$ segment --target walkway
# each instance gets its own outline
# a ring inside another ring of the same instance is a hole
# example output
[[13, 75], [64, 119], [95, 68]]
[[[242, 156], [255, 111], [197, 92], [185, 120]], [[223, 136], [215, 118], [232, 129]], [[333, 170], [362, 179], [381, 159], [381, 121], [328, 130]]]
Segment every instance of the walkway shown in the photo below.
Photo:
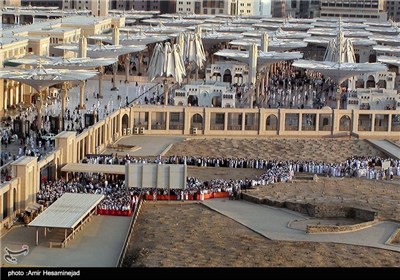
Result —
[[238, 201], [233, 201], [226, 199], [213, 199], [204, 201], [203, 204], [212, 209], [236, 221], [262, 235], [272, 240], [295, 241], [330, 242], [357, 245], [380, 248], [400, 252], [400, 246], [388, 245], [384, 244], [391, 235], [400, 225], [399, 223], [391, 222], [387, 221], [378, 223], [368, 228], [354, 232], [341, 233], [308, 234], [304, 231], [298, 230], [288, 227], [288, 223], [295, 220], [309, 219], [311, 217], [285, 209], [275, 208], [266, 205], [256, 204], [242, 200]]
[[[17, 257], [18, 265], [23, 266], [58, 267], [116, 267], [117, 263], [130, 223], [130, 217], [102, 216], [93, 216], [92, 221], [83, 227], [81, 232], [75, 236], [75, 238], [69, 241], [66, 248], [49, 248], [48, 240], [51, 234], [46, 239], [43, 235], [43, 231], [39, 231], [40, 239], [39, 246], [35, 246], [35, 228], [27, 227], [18, 227], [13, 229], [0, 239], [2, 255], [4, 252], [5, 247], [15, 251], [21, 249], [23, 245], [29, 245], [29, 252], [27, 256], [21, 255]], [[10, 265], [2, 258], [2, 266], [6, 265]]]
[[400, 159], [400, 147], [389, 141], [385, 140], [366, 140], [369, 142], [374, 146], [391, 157], [396, 159]]

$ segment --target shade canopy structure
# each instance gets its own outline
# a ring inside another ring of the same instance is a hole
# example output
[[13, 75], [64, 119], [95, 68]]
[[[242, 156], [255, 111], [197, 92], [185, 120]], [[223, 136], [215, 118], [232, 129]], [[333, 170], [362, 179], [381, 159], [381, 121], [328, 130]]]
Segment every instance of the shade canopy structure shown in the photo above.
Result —
[[274, 35], [275, 33], [274, 31], [258, 30], [252, 30], [254, 31], [250, 31], [241, 33], [244, 37], [244, 38], [248, 37], [253, 38], [251, 37], [260, 38], [263, 34], [267, 33], [270, 36]]
[[[312, 35], [328, 37], [336, 37], [338, 33], [338, 29], [337, 28], [331, 29], [333, 28], [311, 28], [306, 32]], [[345, 37], [350, 37], [359, 38], [357, 37], [364, 38], [369, 38], [367, 37], [374, 35], [370, 32], [361, 30], [354, 29], [356, 30], [343, 30], [343, 33]]]
[[43, 68], [62, 69], [68, 69], [72, 70], [81, 69], [91, 69], [103, 66], [111, 65], [118, 60], [115, 58], [72, 58], [56, 57], [42, 56], [30, 55], [22, 58], [8, 60], [8, 62], [14, 63], [20, 65], [24, 65], [37, 66], [41, 65]]
[[157, 25], [161, 23], [165, 25], [172, 26], [185, 26], [198, 25], [204, 23], [204, 20], [202, 19], [188, 19], [184, 18], [180, 17], [182, 18], [160, 18], [154, 19], [156, 18], [146, 19], [142, 20], [142, 23], [146, 23], [154, 25]]
[[166, 26], [162, 23], [156, 26], [149, 25], [144, 25], [120, 28], [120, 32], [123, 33], [136, 33], [140, 32], [151, 33], [158, 33], [166, 35], [175, 33], [179, 33], [187, 31], [187, 29], [183, 27], [180, 27]]
[[324, 61], [302, 60], [298, 60], [293, 63], [293, 66], [321, 73], [330, 78], [339, 85], [347, 79], [360, 74], [387, 70], [386, 66], [380, 63], [356, 63], [355, 54], [352, 41], [344, 37], [344, 34], [341, 28], [341, 21], [339, 24], [339, 30], [336, 38], [332, 39], [329, 43], [324, 57]]
[[[282, 40], [272, 39], [274, 40], [269, 40], [269, 50], [274, 51], [281, 51], [279, 52], [307, 47], [308, 44], [305, 42], [297, 40]], [[250, 45], [255, 44], [258, 46], [261, 46], [261, 41], [263, 40], [256, 38], [242, 38], [244, 39], [234, 40], [229, 42], [229, 44], [234, 45], [249, 47]]]
[[394, 65], [398, 67], [400, 67], [400, 57], [394, 56], [378, 56], [377, 59], [377, 61], [387, 64]]
[[[303, 54], [299, 52], [273, 52], [275, 51], [268, 52], [264, 52], [259, 50], [257, 56], [257, 64], [259, 69], [260, 69], [268, 65], [276, 63], [281, 61], [294, 60], [302, 58]], [[247, 63], [249, 62], [249, 51], [243, 51], [227, 49], [217, 51], [215, 55], [232, 59], [242, 62]]]
[[50, 86], [56, 85], [64, 82], [81, 81], [89, 79], [97, 75], [99, 73], [96, 71], [80, 70], [56, 69], [46, 69], [41, 66], [33, 69], [11, 68], [5, 68], [0, 71], [0, 79], [7, 79], [17, 81], [30, 86], [40, 92], [44, 89]]
[[[147, 46], [138, 44], [136, 45], [99, 45], [87, 45], [87, 56], [93, 58], [112, 58], [131, 53], [136, 53], [145, 50]], [[60, 49], [68, 51], [79, 52], [79, 46], [75, 44], [76, 45], [70, 45], [63, 45], [55, 46], [54, 48]]]
[[393, 36], [391, 35], [374, 35], [370, 36], [370, 39], [379, 42], [377, 43], [382, 43], [386, 45], [391, 45], [400, 46], [400, 35]]
[[275, 38], [282, 39], [302, 39], [310, 37], [312, 35], [305, 32], [293, 31], [285, 31], [280, 28], [278, 28], [273, 35], [274, 35]]
[[[311, 36], [313, 37], [305, 38], [302, 40], [307, 43], [316, 45], [321, 46], [328, 46], [329, 42], [333, 39], [330, 37], [317, 37]], [[377, 42], [376, 41], [365, 38], [347, 38], [350, 39], [352, 41], [353, 45], [354, 46], [358, 47], [363, 46], [373, 46], [377, 44]]]
[[200, 14], [186, 13], [185, 14], [181, 13], [165, 13], [167, 14], [163, 14], [159, 15], [159, 17], [164, 18], [174, 18], [191, 19], [210, 19], [215, 17], [215, 15]]
[[376, 45], [377, 46], [373, 46], [373, 49], [378, 52], [382, 52], [384, 53], [396, 55], [400, 55], [400, 46], [392, 46]]
[[[148, 34], [142, 31], [143, 32], [133, 33], [124, 33], [120, 34], [119, 39], [119, 43], [122, 45], [127, 46], [146, 45], [159, 42], [165, 41], [169, 39], [169, 37], [165, 35], [154, 35]], [[113, 38], [109, 37], [103, 40], [103, 41], [110, 44], [113, 44]]]
[[204, 32], [204, 30], [201, 34], [201, 38], [203, 42], [203, 44], [208, 46], [220, 43], [221, 42], [225, 42], [243, 37], [243, 35], [235, 33], [222, 32], [218, 32], [214, 30], [215, 31], [208, 32]]
[[366, 27], [365, 30], [368, 31], [375, 33], [381, 34], [392, 35], [398, 35], [400, 33], [400, 29], [397, 27], [387, 27], [389, 28], [383, 27]]
[[52, 204], [43, 212], [31, 222], [27, 225], [31, 227], [65, 228], [72, 229], [88, 214], [90, 210], [94, 208], [104, 199], [104, 195], [100, 194], [95, 194], [65, 193]]

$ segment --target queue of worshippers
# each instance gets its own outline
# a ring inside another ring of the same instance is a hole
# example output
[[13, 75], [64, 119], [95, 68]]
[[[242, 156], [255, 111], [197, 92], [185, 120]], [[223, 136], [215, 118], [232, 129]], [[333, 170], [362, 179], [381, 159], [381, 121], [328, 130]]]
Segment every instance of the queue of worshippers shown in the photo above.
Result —
[[205, 167], [256, 168], [265, 170], [264, 174], [256, 177], [236, 180], [216, 179], [204, 181], [194, 177], [187, 177], [186, 189], [180, 190], [161, 188], [149, 188], [145, 189], [135, 188], [127, 188], [123, 179], [117, 177], [113, 179], [109, 175], [90, 173], [77, 173], [67, 179], [63, 178], [53, 182], [43, 182], [37, 196], [38, 203], [49, 205], [66, 192], [93, 193], [104, 194], [105, 198], [99, 205], [99, 209], [112, 210], [131, 210], [142, 190], [146, 195], [153, 195], [153, 200], [157, 200], [157, 195], [175, 195], [178, 200], [188, 200], [190, 195], [195, 200], [204, 200], [205, 194], [223, 192], [228, 192], [230, 196], [240, 197], [241, 192], [259, 185], [268, 185], [280, 182], [291, 182], [295, 173], [301, 172], [336, 177], [350, 176], [357, 177], [365, 177], [369, 179], [385, 179], [386, 175], [389, 179], [393, 179], [394, 174], [400, 177], [400, 160], [386, 159], [390, 164], [387, 170], [387, 174], [380, 168], [374, 168], [381, 165], [385, 160], [379, 157], [351, 157], [340, 163], [328, 163], [320, 161], [283, 161], [255, 159], [222, 158], [183, 156], [158, 157], [154, 159], [148, 158], [137, 158], [126, 156], [121, 158], [113, 155], [88, 155], [84, 162], [91, 164], [110, 164], [145, 163], [185, 164], [194, 166]]

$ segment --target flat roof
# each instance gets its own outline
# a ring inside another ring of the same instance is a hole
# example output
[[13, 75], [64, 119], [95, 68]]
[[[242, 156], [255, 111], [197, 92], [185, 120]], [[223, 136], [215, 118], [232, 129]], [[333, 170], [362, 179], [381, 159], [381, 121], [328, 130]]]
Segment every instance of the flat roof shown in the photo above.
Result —
[[125, 175], [125, 165], [119, 165], [99, 164], [95, 164], [69, 163], [71, 164], [67, 164], [63, 167], [61, 169], [62, 172], [74, 172], [93, 173], [101, 173], [110, 174]]
[[69, 228], [73, 228], [104, 198], [104, 195], [100, 194], [67, 193], [64, 193], [61, 197], [52, 204], [43, 212], [28, 225], [32, 227]]

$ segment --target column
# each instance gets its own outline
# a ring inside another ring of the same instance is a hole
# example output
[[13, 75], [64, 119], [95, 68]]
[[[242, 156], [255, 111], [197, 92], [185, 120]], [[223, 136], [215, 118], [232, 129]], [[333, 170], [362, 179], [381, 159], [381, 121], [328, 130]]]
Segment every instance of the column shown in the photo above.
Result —
[[39, 243], [39, 236], [38, 227], [36, 227], [36, 240], [35, 238], [36, 242], [35, 241], [36, 245], [37, 247]]
[[13, 206], [14, 202], [14, 195], [13, 190], [11, 187], [7, 193], [8, 198], [7, 203], [8, 215], [13, 218], [14, 216], [13, 214], [14, 210], [13, 212], [14, 204]]
[[319, 127], [320, 115], [318, 112], [316, 115], [316, 120], [315, 127], [316, 127], [315, 131], [319, 131]]
[[112, 86], [111, 90], [114, 91], [118, 91], [118, 88], [116, 86], [117, 73], [118, 67], [118, 59], [113, 65], [113, 77]]
[[168, 103], [169, 96], [168, 91], [168, 79], [164, 79], [163, 82], [163, 87], [164, 101], [164, 105], [166, 105], [167, 107]]
[[66, 107], [66, 103], [67, 93], [66, 85], [65, 83], [63, 89], [61, 89], [61, 117], [62, 127], [61, 125], [62, 130], [65, 130], [64, 124], [64, 120]]
[[224, 129], [222, 130], [227, 131], [228, 125], [228, 112], [225, 112], [224, 115]]
[[206, 135], [208, 132], [209, 134], [210, 128], [210, 119], [211, 121], [210, 115], [210, 111], [206, 108], [204, 108], [203, 120], [204, 126], [203, 134]]
[[372, 113], [371, 120], [371, 124], [370, 131], [373, 132], [375, 131], [375, 122], [376, 114], [374, 113]]
[[82, 109], [86, 108], [84, 101], [85, 83], [85, 81], [81, 81], [80, 84], [80, 99], [79, 108]]
[[99, 83], [98, 96], [99, 98], [103, 98], [102, 91], [102, 86], [103, 76], [103, 72], [104, 68], [103, 67], [99, 67]]
[[9, 86], [9, 81], [7, 80], [5, 80], [5, 86], [6, 92], [4, 94], [4, 109], [5, 111], [8, 107], [8, 99], [9, 89], [8, 84]]
[[391, 132], [392, 128], [392, 119], [394, 116], [394, 114], [389, 114], [388, 117], [388, 130], [386, 131]]
[[18, 105], [20, 101], [20, 84], [18, 81], [15, 85], [15, 104]]
[[242, 113], [242, 120], [241, 124], [242, 128], [242, 131], [245, 131], [245, 121], [246, 113]]
[[298, 121], [299, 119], [298, 131], [301, 131], [302, 129], [302, 113], [301, 112], [297, 115], [299, 115]]
[[42, 127], [42, 97], [41, 93], [38, 93], [36, 102], [37, 118], [37, 128], [40, 130]]
[[169, 131], [169, 127], [170, 117], [170, 112], [166, 112], [166, 121], [165, 119], [166, 125], [166, 131]]
[[281, 109], [279, 109], [278, 118], [279, 129], [278, 134], [282, 134], [285, 130], [285, 115], [284, 111], [281, 111]]
[[130, 54], [126, 54], [125, 57], [125, 82], [128, 83], [129, 83], [129, 78], [130, 62], [131, 56]]

